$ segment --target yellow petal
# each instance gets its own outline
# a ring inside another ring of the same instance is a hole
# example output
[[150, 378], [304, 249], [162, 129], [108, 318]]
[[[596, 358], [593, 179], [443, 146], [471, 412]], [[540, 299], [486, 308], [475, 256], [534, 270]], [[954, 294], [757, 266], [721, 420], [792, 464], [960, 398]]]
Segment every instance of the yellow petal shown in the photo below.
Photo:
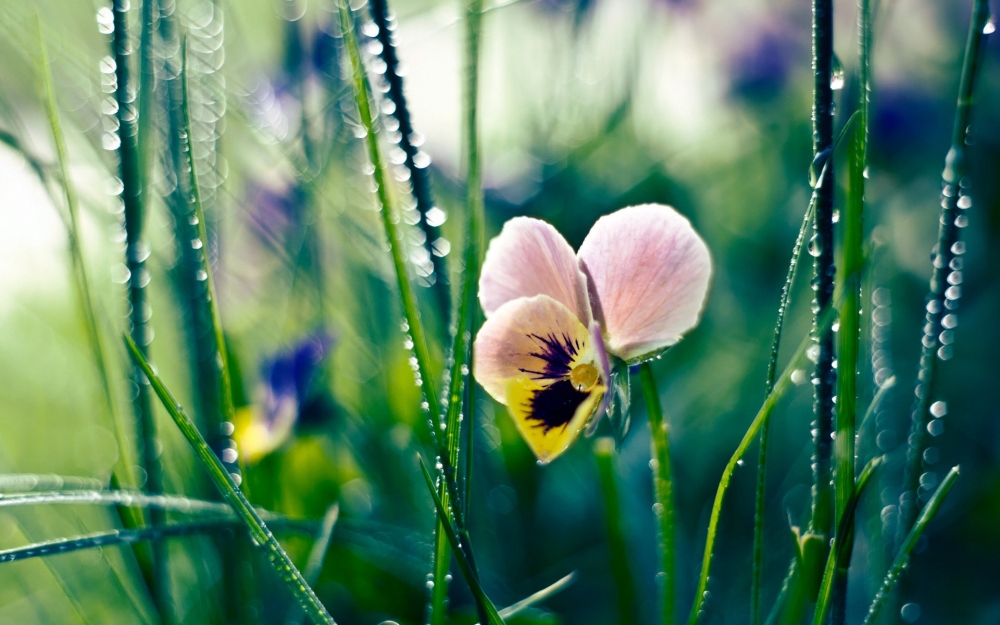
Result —
[[505, 303], [488, 318], [478, 333], [475, 343], [473, 372], [476, 379], [493, 398], [502, 403], [506, 403], [508, 381], [519, 376], [530, 378], [542, 387], [561, 379], [569, 378], [572, 370], [581, 363], [595, 364], [597, 359], [590, 332], [566, 306], [546, 295], [539, 295], [528, 298], [521, 298]]
[[510, 413], [521, 434], [542, 465], [550, 462], [566, 451], [575, 440], [599, 405], [605, 390], [604, 386], [596, 384], [587, 391], [578, 391], [568, 378], [543, 385], [525, 375], [520, 375], [508, 381], [506, 388], [506, 402]]

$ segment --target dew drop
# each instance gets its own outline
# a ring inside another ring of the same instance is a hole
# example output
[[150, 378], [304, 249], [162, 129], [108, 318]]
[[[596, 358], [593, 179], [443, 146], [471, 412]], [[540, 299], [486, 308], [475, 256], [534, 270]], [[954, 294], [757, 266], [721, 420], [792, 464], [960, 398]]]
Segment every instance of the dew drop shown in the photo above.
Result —
[[986, 35], [993, 34], [996, 30], [996, 25], [994, 19], [991, 17], [985, 24], [982, 32]]
[[832, 61], [832, 66], [830, 86], [831, 90], [839, 90], [843, 88], [845, 84], [845, 73], [842, 64], [837, 56], [834, 54]]
[[947, 413], [947, 404], [942, 401], [937, 401], [930, 405], [930, 413], [936, 418], [944, 417]]
[[940, 420], [934, 420], [928, 423], [927, 428], [928, 433], [932, 436], [938, 436], [944, 432], [944, 422]]
[[822, 254], [823, 248], [822, 243], [818, 237], [819, 236], [814, 235], [810, 240], [808, 246], [808, 250], [810, 255], [814, 257], [818, 257]]

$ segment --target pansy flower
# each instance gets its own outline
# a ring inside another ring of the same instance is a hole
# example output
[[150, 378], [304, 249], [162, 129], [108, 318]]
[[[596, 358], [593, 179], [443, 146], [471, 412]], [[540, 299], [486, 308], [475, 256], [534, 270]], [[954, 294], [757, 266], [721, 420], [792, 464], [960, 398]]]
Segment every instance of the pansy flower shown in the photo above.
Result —
[[262, 381], [257, 394], [257, 405], [237, 412], [234, 436], [242, 453], [248, 461], [253, 462], [281, 446], [290, 436], [295, 425], [302, 420], [314, 395], [311, 388], [318, 372], [333, 343], [332, 337], [324, 332], [307, 337], [287, 352], [280, 353], [265, 361], [262, 367]]
[[576, 254], [556, 229], [542, 220], [520, 217], [508, 221], [499, 235], [489, 244], [479, 284], [479, 299], [487, 318], [475, 340], [474, 377], [495, 400], [506, 405], [522, 436], [542, 464], [552, 461], [568, 448], [587, 424], [604, 413], [614, 392], [612, 369], [623, 370], [627, 380], [627, 366], [652, 358], [675, 343], [697, 323], [706, 295], [712, 268], [709, 250], [686, 218], [669, 206], [650, 204], [624, 208], [597, 221]]

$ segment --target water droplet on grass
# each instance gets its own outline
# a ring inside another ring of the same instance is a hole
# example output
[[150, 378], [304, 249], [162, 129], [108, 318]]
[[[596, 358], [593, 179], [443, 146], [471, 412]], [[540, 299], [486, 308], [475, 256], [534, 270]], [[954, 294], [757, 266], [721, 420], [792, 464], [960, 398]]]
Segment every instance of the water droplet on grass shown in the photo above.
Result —
[[996, 25], [994, 19], [991, 17], [984, 26], [983, 30], [983, 34], [988, 35], [994, 33], [996, 30]]
[[843, 88], [845, 84], [845, 73], [842, 65], [838, 57], [834, 54], [832, 61], [832, 66], [830, 86], [831, 90], [839, 90]]

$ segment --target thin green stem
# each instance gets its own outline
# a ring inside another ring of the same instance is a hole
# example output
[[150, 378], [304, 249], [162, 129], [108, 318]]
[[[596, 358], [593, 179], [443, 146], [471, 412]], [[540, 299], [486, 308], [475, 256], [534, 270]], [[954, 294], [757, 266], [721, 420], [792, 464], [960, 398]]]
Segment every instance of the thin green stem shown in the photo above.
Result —
[[217, 370], [219, 389], [219, 410], [223, 421], [233, 423], [234, 411], [227, 351], [216, 289], [208, 251], [208, 240], [205, 217], [196, 167], [192, 142], [192, 129], [189, 100], [189, 79], [187, 57], [187, 41], [185, 37], [181, 43], [182, 65], [182, 73], [181, 77], [182, 99], [181, 103], [184, 123], [184, 152], [186, 156], [193, 207], [198, 224], [200, 259], [206, 285], [208, 305], [210, 312], [216, 352]]
[[188, 416], [153, 370], [134, 342], [127, 335], [123, 337], [133, 359], [147, 377], [160, 400], [197, 455], [216, 487], [248, 530], [256, 545], [262, 549], [270, 563], [298, 600], [309, 617], [317, 624], [335, 625], [335, 622], [254, 508], [239, 489], [232, 477], [227, 471]]
[[433, 212], [435, 205], [430, 186], [429, 167], [424, 163], [418, 164], [418, 157], [423, 160], [418, 146], [414, 144], [415, 132], [404, 92], [404, 81], [398, 70], [399, 64], [393, 38], [393, 25], [386, 0], [370, 0], [369, 7], [372, 19], [378, 30], [374, 37], [381, 45], [380, 56], [385, 64], [384, 78], [388, 88], [387, 95], [395, 107], [393, 114], [399, 125], [399, 146], [405, 156], [404, 165], [410, 173], [410, 184], [417, 211], [420, 216], [419, 226], [425, 235], [424, 245], [430, 255], [436, 280], [433, 289], [446, 326], [450, 315], [450, 296], [448, 280], [449, 276], [446, 258], [440, 251], [443, 240], [441, 230]]
[[[0, 563], [14, 562], [39, 557], [64, 554], [87, 549], [121, 545], [128, 545], [143, 541], [155, 541], [167, 538], [184, 536], [239, 527], [241, 522], [234, 519], [214, 519], [210, 520], [173, 523], [137, 529], [124, 529], [99, 532], [83, 536], [45, 541], [22, 547], [0, 551]], [[315, 530], [315, 522], [305, 521], [282, 520], [271, 523], [276, 530], [302, 533], [309, 533]]]
[[[329, 506], [325, 514], [320, 528], [316, 536], [309, 554], [303, 575], [311, 587], [315, 586], [320, 576], [339, 516], [339, 504], [335, 503]], [[295, 603], [285, 621], [285, 625], [298, 625], [303, 622], [304, 613], [299, 605]]]
[[[755, 503], [751, 600], [751, 618], [753, 625], [759, 625], [762, 617], [763, 543], [765, 505], [767, 450], [769, 435], [769, 422], [765, 422], [761, 428], [759, 438], [759, 449]], [[765, 396], [771, 393], [774, 386], [785, 317], [790, 304], [791, 293], [806, 237], [814, 216], [816, 191], [814, 190], [794, 244], [789, 265], [780, 299], [778, 314], [773, 335], [765, 385]], [[824, 164], [823, 175], [827, 169]]]
[[[792, 386], [791, 377], [792, 372], [801, 366], [806, 357], [807, 351], [814, 339], [808, 335], [801, 343], [793, 355], [785, 369], [777, 380], [772, 391], [765, 400], [737, 448], [726, 465], [719, 483], [710, 515], [705, 548], [697, 587], [691, 612], [688, 619], [688, 625], [696, 625], [702, 616], [714, 552], [715, 541], [724, 497], [739, 461], [756, 437], [762, 425], [767, 421], [778, 402]], [[830, 305], [818, 315], [818, 330], [827, 331], [836, 317], [836, 309]]]
[[634, 581], [627, 557], [629, 551], [626, 539], [614, 469], [613, 459], [615, 447], [614, 439], [609, 438], [598, 438], [593, 447], [597, 463], [604, 503], [612, 577], [616, 586], [619, 621], [620, 625], [631, 625], [638, 622], [636, 607], [636, 594]]
[[676, 572], [674, 542], [674, 508], [672, 474], [669, 447], [668, 427], [663, 415], [656, 383], [651, 365], [647, 362], [641, 365], [640, 374], [651, 434], [651, 449], [655, 503], [654, 508], [658, 523], [657, 532], [661, 559], [657, 579], [660, 580], [661, 622], [665, 625], [674, 624], [675, 606], [675, 578]]
[[933, 252], [933, 269], [927, 303], [919, 371], [915, 386], [915, 397], [903, 489], [900, 501], [900, 521], [898, 527], [898, 540], [902, 540], [913, 524], [917, 514], [919, 478], [922, 472], [922, 456], [928, 441], [927, 427], [931, 419], [930, 408], [937, 395], [936, 383], [939, 361], [951, 357], [952, 325], [961, 287], [950, 283], [950, 278], [961, 277], [958, 267], [964, 247], [960, 240], [960, 230], [968, 221], [967, 210], [971, 205], [966, 149], [975, 85], [982, 55], [983, 31], [990, 15], [988, 0], [976, 0], [974, 6], [966, 45], [950, 149], [947, 155], [943, 172], [938, 240]]
[[853, 538], [854, 514], [861, 497], [868, 484], [873, 473], [883, 461], [885, 457], [878, 457], [871, 460], [863, 469], [856, 481], [852, 494], [839, 518], [836, 532], [825, 566], [812, 625], [822, 625], [834, 591], [834, 583], [839, 567], [838, 563], [845, 560], [845, 552], [849, 552], [854, 544], [852, 540], [844, 540], [844, 537]]
[[[354, 27], [354, 22], [351, 10], [343, 0], [338, 5], [342, 32], [350, 60], [355, 98], [372, 165], [380, 216], [387, 237], [407, 328], [413, 344], [413, 350], [417, 363], [417, 372], [432, 430], [440, 451], [444, 452], [446, 448], [437, 432], [441, 419], [441, 410], [434, 387], [434, 377], [428, 345], [413, 289], [408, 277], [401, 235], [398, 228], [399, 213], [391, 196], [389, 186], [390, 182], [382, 156], [370, 103], [372, 94]], [[449, 462], [448, 457], [442, 457], [442, 462]]]
[[933, 518], [959, 474], [959, 467], [955, 466], [950, 471], [926, 504], [902, 543], [898, 552], [885, 578], [870, 607], [863, 625], [869, 625], [876, 621], [886, 600], [909, 561], [910, 555], [922, 533]]
[[426, 465], [421, 459], [420, 464], [425, 481], [434, 503], [439, 520], [443, 521], [444, 532], [455, 555], [460, 571], [468, 584], [480, 612], [481, 622], [485, 622], [491, 625], [503, 625], [504, 621], [483, 589], [476, 573], [466, 555], [466, 551], [458, 532], [452, 522], [452, 516], [439, 496], [432, 476]]
[[831, 611], [831, 625], [843, 625], [846, 619], [847, 575], [852, 552], [850, 545], [854, 538], [853, 523], [844, 521], [850, 502], [855, 501], [856, 425], [858, 396], [857, 383], [861, 328], [861, 274], [865, 261], [863, 233], [865, 197], [865, 170], [867, 166], [868, 117], [870, 79], [871, 20], [869, 0], [860, 0], [858, 22], [859, 48], [859, 120], [854, 130], [849, 151], [848, 190], [843, 229], [842, 287], [844, 300], [841, 308], [837, 378], [837, 433], [834, 449], [836, 466], [835, 483], [835, 512], [839, 527], [844, 527], [849, 533], [845, 535], [837, 534], [835, 538], [839, 544]]

